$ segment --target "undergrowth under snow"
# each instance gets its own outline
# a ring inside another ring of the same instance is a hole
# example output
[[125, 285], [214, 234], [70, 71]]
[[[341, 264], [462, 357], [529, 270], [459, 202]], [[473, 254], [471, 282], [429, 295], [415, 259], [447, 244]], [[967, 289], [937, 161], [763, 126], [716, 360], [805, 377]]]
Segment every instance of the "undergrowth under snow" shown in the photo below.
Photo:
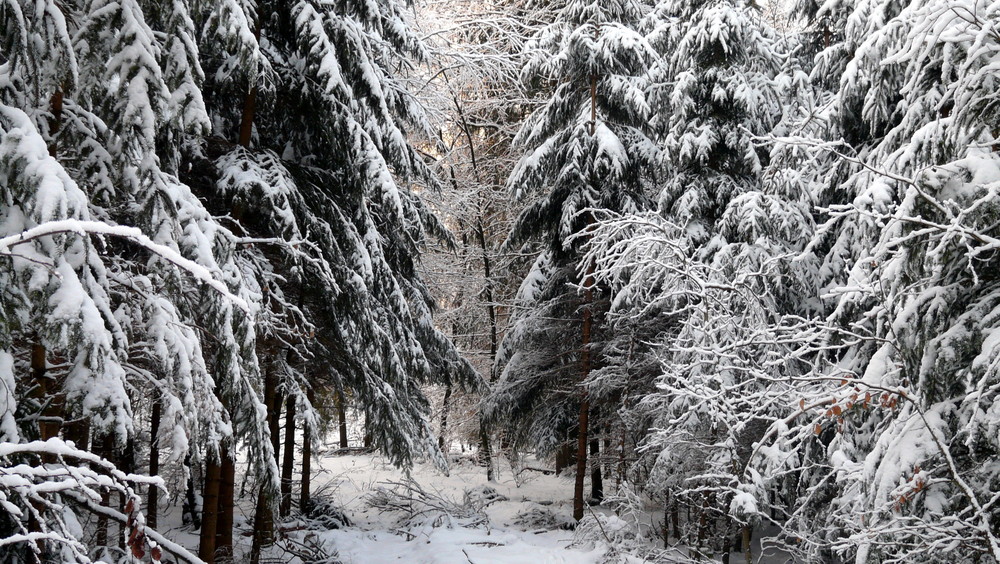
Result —
[[[572, 515], [572, 471], [561, 476], [526, 470], [516, 480], [505, 460], [501, 462], [498, 480], [486, 481], [485, 469], [466, 456], [453, 455], [450, 474], [446, 476], [430, 464], [417, 464], [408, 476], [377, 454], [339, 454], [333, 449], [321, 456], [313, 475], [313, 503], [305, 512], [297, 512], [281, 526], [281, 542], [264, 556], [267, 564], [378, 564], [397, 563], [428, 564], [626, 564], [688, 561], [679, 547], [662, 550], [662, 541], [651, 534], [663, 516], [648, 510], [618, 515], [606, 506], [592, 507], [578, 529]], [[238, 499], [235, 548], [237, 560], [250, 553], [253, 500], [248, 496]], [[197, 548], [197, 532], [175, 526], [168, 534], [193, 550]], [[171, 507], [164, 520], [179, 522], [179, 508]], [[771, 556], [759, 561], [770, 563], [786, 562]], [[733, 554], [732, 562], [742, 562], [742, 555]], [[637, 522], [646, 534], [635, 535]]]

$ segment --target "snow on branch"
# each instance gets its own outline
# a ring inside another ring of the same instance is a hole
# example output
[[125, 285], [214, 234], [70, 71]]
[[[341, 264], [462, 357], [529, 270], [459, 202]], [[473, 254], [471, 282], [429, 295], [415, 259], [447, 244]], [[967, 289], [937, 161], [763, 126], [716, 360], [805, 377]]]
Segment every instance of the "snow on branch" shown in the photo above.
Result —
[[[67, 551], [62, 554], [63, 560], [85, 563], [92, 562], [72, 518], [67, 517], [67, 499], [93, 513], [116, 519], [125, 525], [126, 544], [133, 557], [143, 558], [148, 548], [152, 564], [158, 564], [164, 549], [185, 561], [195, 564], [202, 562], [187, 551], [146, 526], [135, 487], [140, 484], [163, 489], [163, 478], [131, 474], [122, 471], [105, 459], [57, 438], [47, 440], [22, 443], [0, 442], [0, 459], [7, 463], [11, 461], [41, 459], [43, 464], [6, 464], [0, 468], [0, 505], [14, 520], [15, 530], [0, 539], [0, 546], [27, 544], [38, 558], [44, 545], [62, 545]], [[101, 492], [108, 489], [119, 492], [126, 499], [122, 513], [100, 505]], [[30, 530], [32, 520], [37, 524], [40, 530]]]
[[111, 225], [103, 222], [67, 219], [46, 222], [15, 235], [0, 238], [0, 255], [14, 255], [13, 248], [19, 245], [44, 237], [64, 233], [73, 233], [81, 235], [104, 235], [130, 240], [186, 271], [196, 279], [208, 285], [233, 302], [245, 312], [251, 312], [249, 304], [242, 298], [231, 293], [224, 283], [216, 279], [207, 268], [183, 256], [172, 248], [154, 242], [139, 229], [134, 227]]

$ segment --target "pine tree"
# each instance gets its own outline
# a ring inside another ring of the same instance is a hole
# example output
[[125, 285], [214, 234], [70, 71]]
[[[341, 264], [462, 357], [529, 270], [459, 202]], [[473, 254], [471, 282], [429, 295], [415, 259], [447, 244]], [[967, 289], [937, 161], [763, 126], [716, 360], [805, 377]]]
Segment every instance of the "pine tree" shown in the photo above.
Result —
[[[263, 212], [241, 218], [241, 225], [251, 233], [290, 242], [277, 248], [282, 260], [291, 267], [291, 280], [273, 279], [279, 287], [292, 282], [299, 290], [275, 288], [275, 315], [300, 310], [317, 333], [299, 354], [323, 360], [343, 390], [348, 388], [371, 400], [365, 403], [377, 425], [376, 441], [396, 462], [407, 465], [416, 451], [434, 456], [426, 404], [418, 385], [441, 378], [475, 387], [474, 374], [430, 321], [432, 304], [415, 268], [420, 244], [427, 236], [444, 236], [445, 229], [401, 181], [431, 181], [428, 170], [406, 138], [407, 123], [418, 127], [425, 122], [387, 63], [421, 55], [419, 43], [407, 30], [394, 3], [334, 6], [295, 2], [265, 7], [277, 17], [261, 23], [260, 32], [274, 47], [277, 59], [263, 66], [276, 69], [266, 92], [260, 89], [252, 122], [257, 135], [249, 150], [240, 147], [217, 156], [214, 163], [221, 174], [214, 187], [234, 209], [249, 209], [264, 201]], [[218, 122], [237, 124], [245, 106], [222, 97], [212, 109]], [[285, 381], [285, 389], [306, 404], [305, 384]], [[301, 61], [301, 66], [286, 66], [285, 60]], [[224, 93], [226, 83], [213, 86]]]
[[[583, 488], [588, 440], [589, 399], [581, 385], [595, 363], [600, 363], [599, 337], [595, 320], [599, 289], [595, 288], [588, 266], [581, 261], [581, 245], [596, 213], [637, 211], [647, 206], [642, 178], [657, 153], [644, 130], [650, 110], [645, 100], [643, 76], [654, 53], [636, 29], [642, 7], [630, 2], [568, 3], [560, 12], [556, 23], [544, 29], [529, 48], [534, 50], [522, 76], [531, 81], [555, 84], [550, 99], [527, 119], [515, 143], [528, 149], [507, 183], [519, 198], [533, 198], [514, 226], [506, 244], [510, 249], [537, 240], [540, 253], [518, 293], [518, 313], [501, 347], [497, 362], [504, 370], [485, 408], [491, 419], [509, 426], [509, 436], [516, 445], [531, 445], [546, 453], [556, 447], [571, 430], [577, 435], [577, 479], [573, 513], [578, 520], [583, 514]], [[577, 342], [567, 342], [561, 335], [581, 334]]]
[[[403, 465], [419, 452], [435, 453], [420, 384], [440, 378], [475, 387], [475, 376], [429, 319], [432, 305], [414, 267], [424, 235], [445, 232], [416, 196], [395, 179], [431, 178], [406, 136], [407, 124], [421, 125], [419, 110], [389, 72], [389, 62], [420, 51], [394, 4], [335, 7], [304, 2], [282, 7], [268, 27], [257, 24], [254, 5], [238, 2], [203, 4], [92, 1], [88, 3], [4, 2], [0, 94], [4, 196], [0, 204], [4, 320], [0, 338], [0, 375], [9, 385], [3, 399], [4, 442], [22, 443], [5, 455], [37, 465], [28, 482], [44, 479], [45, 466], [61, 455], [105, 468], [134, 470], [136, 437], [149, 420], [156, 430], [149, 468], [163, 473], [204, 463], [220, 480], [220, 500], [203, 511], [219, 516], [202, 547], [207, 560], [232, 551], [232, 490], [235, 449], [244, 444], [251, 472], [262, 491], [277, 490], [278, 473], [262, 391], [265, 381], [258, 359], [276, 341], [287, 345], [278, 364], [282, 394], [299, 407], [295, 415], [315, 428], [318, 415], [309, 407], [310, 386], [349, 385], [367, 395], [381, 431], [379, 444]], [[63, 512], [66, 492], [45, 498], [51, 510], [31, 513], [43, 500], [34, 493], [10, 493], [22, 510], [4, 519], [4, 532], [42, 534], [19, 548], [46, 554], [67, 542], [66, 559], [87, 560], [81, 531], [67, 526], [73, 511], [99, 514], [97, 540], [118, 544], [108, 533], [108, 519], [138, 519], [133, 551], [147, 545], [135, 491], [115, 474], [113, 485], [129, 515], [117, 517], [108, 493], [94, 495], [91, 482], [66, 483], [105, 505], [77, 505]], [[277, 94], [328, 109], [325, 121], [310, 119], [300, 105], [287, 112], [263, 103], [259, 123], [280, 125], [289, 135], [261, 140], [248, 152], [255, 115], [250, 101], [259, 92], [266, 103]], [[218, 151], [219, 139], [208, 137], [210, 128], [221, 134], [228, 125], [247, 131], [243, 149]], [[304, 371], [306, 360], [330, 365], [331, 383]], [[258, 44], [262, 26], [275, 46], [275, 69]], [[342, 55], [344, 83], [336, 87], [329, 62]], [[50, 437], [76, 446], [40, 446], [31, 440]], [[252, 222], [236, 216], [246, 202], [256, 207]], [[305, 75], [291, 72], [288, 61], [304, 60]], [[275, 197], [247, 202], [260, 189]], [[66, 368], [48, 370], [49, 358]], [[92, 452], [115, 460], [97, 461]], [[249, 228], [264, 236], [253, 241]]]
[[815, 308], [811, 282], [792, 259], [812, 236], [812, 196], [798, 180], [777, 174], [764, 178], [769, 156], [752, 137], [770, 134], [784, 111], [777, 74], [782, 67], [778, 43], [748, 5], [723, 1], [703, 3], [663, 2], [643, 22], [651, 41], [664, 56], [651, 71], [650, 93], [659, 110], [653, 119], [662, 147], [663, 182], [657, 212], [606, 218], [595, 231], [587, 254], [597, 265], [596, 276], [612, 288], [612, 315], [616, 325], [613, 361], [594, 379], [607, 394], [619, 393], [624, 398], [625, 424], [645, 452], [631, 477], [674, 508], [686, 505], [697, 518], [684, 524], [683, 540], [703, 555], [725, 547], [734, 523], [748, 530], [760, 517], [761, 484], [742, 475], [750, 454], [747, 446], [761, 434], [776, 410], [769, 382], [784, 370], [773, 364], [784, 348], [767, 346], [783, 314]]

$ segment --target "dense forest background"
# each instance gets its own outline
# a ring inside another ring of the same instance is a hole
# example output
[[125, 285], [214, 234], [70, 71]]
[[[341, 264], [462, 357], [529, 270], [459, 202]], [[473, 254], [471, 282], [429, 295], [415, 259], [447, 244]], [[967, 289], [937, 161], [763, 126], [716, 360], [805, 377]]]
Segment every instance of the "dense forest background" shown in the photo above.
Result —
[[[988, 562], [1000, 560], [1000, 402], [1000, 2], [989, 0], [796, 0], [786, 7], [733, 0], [514, 0], [401, 3], [391, 0], [0, 0], [0, 562], [268, 561], [284, 519], [330, 510], [311, 499], [311, 462], [331, 428], [339, 427], [340, 447], [376, 449], [406, 473], [419, 460], [447, 471], [452, 445], [476, 451], [488, 481], [502, 458], [518, 472], [528, 454], [574, 477], [574, 518], [582, 529], [606, 535], [606, 515], [584, 509], [601, 501], [620, 515], [654, 506], [662, 516], [657, 539], [627, 536], [615, 556], [655, 559], [654, 544], [680, 542], [691, 560], [713, 559], [736, 544], [750, 562], [752, 539], [769, 534], [800, 562]], [[157, 522], [164, 505], [183, 505], [185, 525], [200, 536], [198, 548], [180, 546]], [[242, 498], [254, 506], [251, 550], [234, 549], [234, 506]], [[346, 442], [348, 426], [361, 432], [354, 446]]]

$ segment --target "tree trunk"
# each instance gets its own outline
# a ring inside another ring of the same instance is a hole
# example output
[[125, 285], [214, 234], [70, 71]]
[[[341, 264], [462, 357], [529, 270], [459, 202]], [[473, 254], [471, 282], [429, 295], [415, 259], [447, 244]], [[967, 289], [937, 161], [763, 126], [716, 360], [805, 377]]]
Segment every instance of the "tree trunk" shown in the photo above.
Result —
[[221, 458], [216, 537], [216, 548], [217, 560], [221, 562], [231, 562], [233, 558], [234, 492], [235, 484], [235, 461], [228, 445], [222, 448]]
[[[149, 476], [158, 476], [159, 472], [159, 432], [161, 420], [161, 400], [158, 393], [153, 401], [151, 413], [150, 431]], [[147, 500], [146, 516], [147, 526], [152, 529], [156, 529], [158, 525], [158, 499], [159, 489], [154, 486], [149, 486]]]
[[681, 532], [679, 524], [679, 512], [678, 503], [676, 497], [672, 501], [670, 514], [674, 537], [680, 540], [681, 538]]
[[[43, 407], [38, 424], [40, 439], [45, 441], [58, 435], [59, 425], [48, 418], [55, 415], [55, 398], [50, 395], [47, 371], [46, 350], [40, 340], [32, 344], [31, 355], [31, 373], [37, 388], [36, 392]], [[51, 158], [56, 158], [58, 153], [57, 134], [61, 128], [64, 95], [62, 88], [58, 88], [50, 99], [49, 138], [48, 151]], [[104, 542], [97, 544], [102, 547], [107, 546], [107, 517], [102, 521], [98, 520], [98, 540], [103, 532]], [[46, 561], [50, 555], [48, 548], [43, 540], [36, 543], [41, 558]], [[33, 514], [29, 517], [28, 528], [30, 532], [41, 532], [40, 526]], [[47, 464], [56, 462], [56, 457], [48, 453], [41, 455], [41, 463]], [[102, 492], [102, 505], [106, 506], [111, 502], [107, 492]], [[77, 445], [78, 448], [86, 449], [86, 445]], [[44, 507], [35, 507], [40, 513]]]
[[[496, 308], [493, 297], [492, 270], [489, 247], [486, 240], [483, 218], [488, 212], [488, 208], [480, 208], [476, 221], [475, 233], [482, 252], [483, 273], [485, 282], [483, 292], [490, 328], [490, 358], [491, 362], [490, 377], [490, 384], [495, 383], [497, 375], [495, 369], [496, 356], [498, 348], [498, 328]], [[453, 93], [453, 102], [459, 117], [462, 130], [467, 140], [473, 172], [477, 183], [482, 185], [478, 164], [473, 133], [458, 97]], [[487, 480], [491, 482], [495, 479], [490, 431], [485, 422], [480, 417], [480, 454], [485, 463], [487, 474]]]
[[[576, 520], [582, 519], [584, 510], [584, 486], [587, 463], [588, 432], [590, 401], [587, 389], [583, 388], [579, 411], [578, 428], [577, 461], [574, 494], [574, 510], [573, 515]], [[583, 281], [584, 291], [582, 322], [581, 375], [580, 382], [585, 382], [589, 376], [591, 369], [591, 353], [590, 349], [592, 326], [592, 313], [591, 306], [593, 299], [593, 263], [587, 267], [587, 273]]]
[[[109, 536], [109, 524], [108, 517], [99, 513], [97, 520], [95, 540], [95, 546], [102, 549], [108, 546]], [[108, 434], [102, 434], [95, 438], [96, 454], [107, 459], [111, 450], [110, 437]], [[100, 507], [110, 507], [110, 491], [106, 488], [101, 488]]]
[[664, 549], [669, 548], [670, 530], [670, 496], [669, 491], [664, 494], [664, 501], [663, 505], [664, 513], [664, 519], [662, 528], [663, 546]]
[[699, 513], [698, 532], [696, 545], [699, 554], [705, 554], [704, 550], [708, 537], [710, 525], [709, 510], [712, 502], [711, 498], [711, 494], [702, 494], [703, 501]]
[[210, 461], [206, 464], [203, 495], [202, 523], [198, 556], [208, 564], [213, 564], [215, 560], [215, 555], [218, 518], [218, 508], [221, 472], [221, 462]]
[[[136, 460], [136, 445], [134, 436], [129, 436], [126, 441], [124, 447], [115, 461], [118, 469], [126, 474], [130, 474], [134, 473], [137, 467]], [[126, 545], [127, 525], [120, 522], [118, 532], [118, 547], [124, 554], [126, 551]], [[125, 508], [127, 503], [127, 499], [124, 493], [118, 492], [118, 505], [119, 511], [123, 514], [127, 514]]]
[[449, 380], [446, 385], [445, 396], [444, 394], [442, 409], [440, 431], [438, 439], [439, 448], [446, 457], [450, 449], [451, 448], [446, 449], [448, 420], [452, 391], [452, 384]]
[[282, 401], [282, 397], [277, 388], [278, 379], [271, 366], [265, 377], [264, 387], [265, 405], [267, 412], [268, 426], [270, 438], [276, 466], [280, 464], [280, 417]]
[[[314, 431], [307, 421], [303, 426], [302, 470], [301, 484], [300, 509], [303, 513], [307, 512], [310, 500], [311, 460], [311, 446]], [[313, 404], [315, 400], [315, 395], [314, 390], [310, 387], [307, 397], [310, 403]]]
[[48, 147], [49, 155], [56, 159], [58, 149], [56, 139], [56, 134], [60, 131], [62, 123], [62, 118], [64, 95], [62, 88], [58, 88], [50, 100], [50, 110], [52, 115], [49, 121], [49, 131], [50, 141]]
[[604, 497], [602, 470], [600, 462], [600, 452], [599, 439], [595, 438], [590, 440], [589, 444], [591, 461], [591, 496], [595, 501], [599, 502], [603, 501]]
[[90, 423], [88, 418], [82, 416], [66, 422], [62, 425], [62, 431], [64, 439], [69, 442], [72, 442], [75, 447], [81, 450], [91, 451], [90, 436]]
[[[611, 440], [608, 433], [603, 440], [603, 455], [601, 459], [602, 476], [611, 476], [613, 467], [611, 456], [612, 451]], [[616, 493], [621, 483], [617, 483], [615, 489]]]
[[[489, 321], [490, 333], [490, 384], [495, 383], [497, 377], [495, 365], [498, 348], [498, 326], [496, 309], [493, 296], [491, 262], [483, 224], [483, 216], [487, 210], [481, 210], [478, 218], [476, 231], [482, 252], [483, 267], [485, 283], [484, 288], [484, 296]], [[480, 424], [481, 444], [481, 452], [486, 461], [487, 475], [487, 480], [491, 482], [495, 480], [495, 472], [493, 464], [492, 448], [489, 427], [481, 420]], [[470, 147], [472, 142], [468, 129], [468, 124], [466, 124], [466, 132], [469, 137]]]
[[[40, 439], [44, 441], [56, 436], [59, 430], [59, 425], [53, 420], [55, 416], [55, 399], [50, 391], [49, 378], [47, 371], [46, 348], [39, 340], [31, 344], [30, 368], [34, 386], [33, 395], [41, 407], [37, 424]], [[32, 533], [42, 533], [41, 523], [35, 518], [34, 512], [29, 512], [28, 525], [28, 531]], [[43, 540], [37, 540], [35, 545], [41, 558], [46, 559], [50, 556], [49, 545]], [[57, 458], [49, 453], [42, 453], [39, 461], [41, 465], [57, 463]], [[46, 508], [42, 503], [32, 503], [36, 512], [44, 513]], [[103, 524], [106, 535], [107, 523], [106, 518]]]
[[250, 560], [251, 564], [259, 564], [262, 553], [265, 548], [273, 544], [274, 540], [274, 522], [273, 501], [268, 492], [266, 485], [261, 485], [257, 501], [254, 520], [254, 526], [252, 546], [250, 556]]
[[[59, 431], [59, 424], [52, 419], [56, 414], [55, 398], [51, 394], [49, 388], [49, 378], [47, 372], [46, 347], [38, 340], [32, 344], [30, 367], [36, 390], [35, 392], [42, 408], [38, 422], [39, 438], [44, 441], [57, 436]], [[50, 99], [49, 137], [48, 152], [51, 157], [56, 158], [58, 151], [56, 136], [61, 127], [64, 95], [62, 89], [58, 88]], [[98, 546], [107, 546], [107, 534], [108, 522], [106, 517], [98, 520], [97, 540], [100, 541], [103, 533], [103, 542], [97, 542]], [[37, 541], [36, 546], [40, 557], [46, 561], [50, 556], [48, 547], [44, 541]], [[41, 527], [32, 513], [29, 517], [28, 528], [29, 532], [41, 532]], [[57, 463], [55, 455], [46, 453], [41, 456], [41, 464]], [[102, 490], [102, 505], [107, 506], [110, 502], [109, 494]], [[39, 512], [44, 511], [44, 507], [34, 507]], [[76, 445], [80, 448], [86, 448], [86, 445]]]
[[[584, 508], [584, 486], [587, 463], [588, 431], [590, 402], [589, 393], [584, 386], [581, 395], [581, 400], [578, 419], [578, 436], [576, 470], [574, 494], [574, 518], [578, 521], [583, 518]], [[592, 314], [594, 265], [592, 263], [587, 266], [587, 271], [583, 281], [584, 294], [581, 333], [581, 384], [586, 381], [591, 370], [591, 353], [590, 349], [593, 318]], [[591, 75], [590, 91], [591, 105], [591, 112], [590, 135], [594, 135], [596, 131], [596, 101], [597, 75]], [[592, 220], [592, 216], [587, 222], [588, 227]]]
[[346, 400], [342, 391], [338, 391], [335, 399], [338, 418], [339, 447], [345, 449], [349, 447], [347, 420], [346, 417]]
[[752, 528], [748, 525], [742, 526], [742, 550], [744, 554], [745, 564], [751, 564], [753, 559], [751, 541], [752, 543]]
[[685, 504], [686, 520], [686, 524], [685, 533], [687, 533], [686, 538], [683, 539], [686, 543], [690, 543], [693, 538], [691, 535], [693, 530], [691, 527], [693, 523], [692, 510], [693, 512], [693, 504], [689, 502]]
[[588, 445], [587, 432], [589, 413], [589, 398], [585, 391], [584, 396], [580, 406], [578, 422], [579, 423], [578, 436], [576, 470], [574, 493], [574, 502], [573, 517], [578, 521], [582, 519], [584, 514], [584, 490], [587, 461], [587, 449]]
[[296, 410], [295, 399], [294, 395], [288, 395], [286, 406], [286, 416], [285, 439], [282, 463], [282, 470], [280, 486], [281, 490], [281, 500], [279, 508], [279, 513], [281, 517], [285, 517], [290, 514], [291, 506], [291, 495], [294, 460], [295, 428], [295, 414]]
[[252, 136], [254, 115], [255, 115], [258, 90], [256, 86], [250, 89], [245, 99], [239, 134], [239, 144], [245, 148], [249, 148]]
[[[35, 396], [42, 406], [38, 426], [40, 439], [44, 441], [56, 437], [60, 430], [59, 417], [59, 411], [55, 397], [50, 385], [50, 379], [47, 369], [47, 360], [46, 347], [37, 341], [31, 345], [31, 361], [30, 368], [36, 389]], [[42, 455], [42, 463], [55, 463], [56, 459], [54, 455], [46, 453]]]
[[495, 472], [493, 462], [492, 446], [487, 426], [480, 419], [480, 456], [485, 464], [487, 471], [487, 479], [489, 483], [495, 481]]
[[[245, 99], [240, 125], [239, 136], [239, 144], [245, 148], [249, 148], [252, 137], [253, 125], [255, 117], [258, 89], [256, 85], [251, 85]], [[255, 38], [260, 39], [261, 23], [260, 24], [261, 14], [258, 14], [257, 21], [255, 22], [254, 33]]]
[[201, 528], [201, 520], [198, 511], [196, 497], [194, 470], [191, 464], [191, 457], [189, 453], [185, 459], [184, 464], [187, 468], [188, 474], [185, 496], [182, 506], [182, 524], [189, 525], [196, 530]]
[[[263, 550], [274, 542], [274, 502], [267, 484], [261, 484], [258, 489], [258, 495], [254, 517], [253, 538], [250, 558], [251, 564], [258, 564], [260, 560]], [[278, 463], [279, 443], [280, 397], [277, 390], [277, 376], [274, 371], [273, 364], [268, 364], [264, 381], [264, 401], [267, 412], [268, 428], [276, 464]]]
[[370, 427], [370, 422], [368, 413], [366, 411], [364, 422], [364, 434], [363, 445], [366, 450], [372, 448], [373, 439]]

